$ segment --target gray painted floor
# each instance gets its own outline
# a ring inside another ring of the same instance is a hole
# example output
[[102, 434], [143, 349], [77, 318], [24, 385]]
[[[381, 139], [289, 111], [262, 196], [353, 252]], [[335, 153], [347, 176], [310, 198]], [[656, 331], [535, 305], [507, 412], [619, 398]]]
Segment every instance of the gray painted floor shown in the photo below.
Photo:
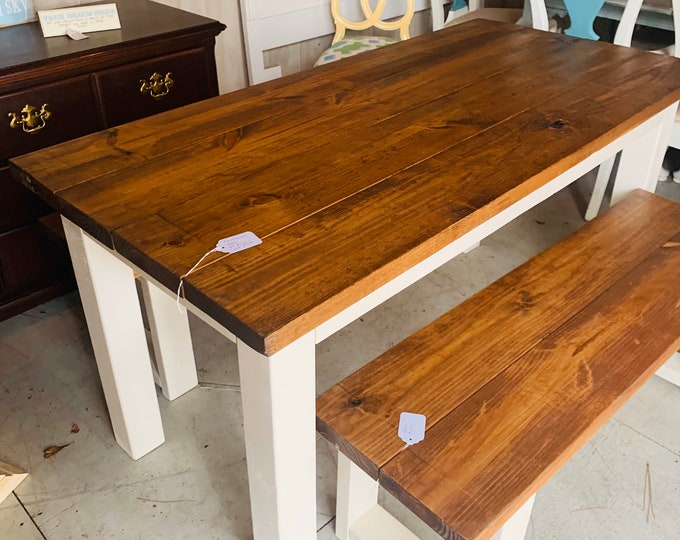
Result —
[[[0, 540], [49, 539], [251, 539], [245, 459], [235, 347], [195, 318], [191, 321], [201, 386], [171, 403], [159, 397], [167, 443], [135, 463], [114, 442], [79, 301], [75, 292], [0, 324], [0, 459], [30, 471], [30, 475], [0, 507]], [[680, 538], [680, 434], [679, 423], [680, 389], [655, 377], [539, 492], [526, 539], [671, 540]], [[317, 387], [320, 392], [468, 296], [582, 224], [573, 191], [567, 189], [486, 240], [479, 248], [454, 260], [318, 346]], [[322, 438], [318, 443], [318, 539], [333, 540], [335, 452]], [[385, 505], [403, 518], [424, 540], [438, 538], [386, 495]], [[642, 508], [647, 464], [651, 474], [654, 516]], [[680, 201], [680, 185], [665, 183], [659, 191]], [[42, 457], [44, 447], [70, 444], [48, 460]], [[80, 429], [72, 434], [73, 423]]]

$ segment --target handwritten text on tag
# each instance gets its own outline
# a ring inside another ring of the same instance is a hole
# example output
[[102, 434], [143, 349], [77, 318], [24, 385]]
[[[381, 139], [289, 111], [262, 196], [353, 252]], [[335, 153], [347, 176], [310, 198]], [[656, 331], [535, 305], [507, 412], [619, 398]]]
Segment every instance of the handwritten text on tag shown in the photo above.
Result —
[[219, 240], [216, 246], [215, 250], [220, 252], [233, 254], [255, 246], [261, 244], [262, 240], [253, 233], [248, 231], [226, 238]]

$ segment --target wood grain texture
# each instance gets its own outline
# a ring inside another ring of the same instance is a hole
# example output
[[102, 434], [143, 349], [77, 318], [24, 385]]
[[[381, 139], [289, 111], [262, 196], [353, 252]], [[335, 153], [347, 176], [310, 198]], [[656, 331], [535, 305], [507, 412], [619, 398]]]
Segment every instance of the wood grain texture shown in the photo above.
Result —
[[[342, 381], [317, 399], [317, 426], [321, 432], [446, 539], [489, 539], [655, 371], [680, 345], [680, 286], [677, 278], [680, 265], [680, 205], [639, 190], [611, 210], [493, 284]], [[396, 434], [401, 411], [415, 412], [428, 416], [425, 441], [406, 449]]]
[[486, 21], [478, 21], [426, 35], [367, 54], [198, 103], [12, 160], [14, 174], [66, 216], [174, 291], [180, 277], [221, 238], [250, 229], [264, 239], [262, 246], [233, 255], [212, 257], [185, 281], [186, 298], [262, 353], [272, 354], [410, 267], [680, 98], [680, 66], [673, 58]]

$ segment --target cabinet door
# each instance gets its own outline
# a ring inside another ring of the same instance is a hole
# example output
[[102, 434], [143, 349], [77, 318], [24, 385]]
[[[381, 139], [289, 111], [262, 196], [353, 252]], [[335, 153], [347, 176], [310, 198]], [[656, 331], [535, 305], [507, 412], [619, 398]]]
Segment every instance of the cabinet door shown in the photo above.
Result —
[[37, 86], [17, 93], [0, 96], [0, 161], [46, 147], [96, 131], [102, 127], [98, 116], [89, 76], [83, 76], [49, 84]]
[[72, 286], [72, 273], [68, 251], [53, 238], [39, 220], [29, 225], [0, 234], [0, 315], [4, 308], [3, 304], [31, 293], [53, 287], [66, 290]]
[[203, 47], [160, 57], [104, 71], [99, 71], [94, 74], [107, 127], [118, 125], [185, 105], [211, 97], [208, 69], [209, 57]]
[[0, 168], [0, 233], [31, 223], [37, 218], [46, 214], [52, 211], [50, 207], [26, 188], [13, 179], [7, 167]]

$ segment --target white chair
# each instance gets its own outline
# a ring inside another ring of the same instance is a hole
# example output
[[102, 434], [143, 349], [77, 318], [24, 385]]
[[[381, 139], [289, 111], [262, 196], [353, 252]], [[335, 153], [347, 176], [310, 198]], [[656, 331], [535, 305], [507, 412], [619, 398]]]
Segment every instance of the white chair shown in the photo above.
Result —
[[468, 20], [480, 18], [488, 20], [495, 20], [503, 22], [515, 23], [519, 21], [523, 14], [523, 9], [507, 8], [481, 8], [479, 0], [462, 0], [454, 0], [445, 18], [441, 6], [441, 0], [432, 0], [432, 10], [433, 30], [439, 30], [445, 26], [449, 26], [453, 24], [459, 24]]
[[[614, 162], [614, 158], [600, 165], [589, 204], [585, 214], [585, 219], [589, 221], [596, 217], [599, 212], [610, 178]], [[635, 21], [639, 13], [643, 0], [628, 0], [623, 16], [628, 16], [625, 26], [623, 18], [615, 36], [614, 43], [625, 46], [631, 46], [632, 42]], [[670, 54], [680, 58], [680, 49], [677, 45], [680, 41], [680, 0], [672, 0], [673, 14], [673, 22], [675, 38], [675, 45], [666, 50], [653, 52]], [[671, 133], [669, 145], [675, 148], [680, 148], [680, 114], [677, 114]], [[659, 180], [664, 180], [660, 175]]]
[[331, 46], [321, 54], [314, 66], [318, 66], [385, 46], [399, 41], [390, 37], [363, 35], [345, 37], [346, 30], [363, 31], [373, 27], [388, 31], [399, 31], [399, 39], [404, 40], [410, 38], [409, 27], [415, 11], [415, 0], [405, 0], [406, 6], [403, 15], [395, 20], [387, 21], [381, 20], [388, 0], [378, 0], [374, 10], [368, 0], [360, 0], [361, 8], [364, 19], [359, 21], [353, 21], [346, 18], [341, 11], [340, 0], [331, 0], [331, 10], [336, 30]]
[[[461, 4], [464, 0], [455, 0], [446, 22], [443, 26], [451, 26], [475, 19], [496, 20], [510, 22], [524, 22], [522, 9], [508, 8], [479, 8], [479, 0], [468, 0], [468, 11], [461, 8], [453, 11], [456, 6]], [[565, 3], [571, 20], [571, 25], [565, 32], [566, 34], [587, 39], [598, 39], [592, 28], [595, 19], [605, 0], [572, 0]], [[616, 33], [615, 43], [629, 46], [634, 28], [643, 0], [631, 0], [626, 3], [619, 26]], [[528, 0], [531, 13], [531, 23], [535, 29], [549, 30], [550, 26], [545, 0]]]

